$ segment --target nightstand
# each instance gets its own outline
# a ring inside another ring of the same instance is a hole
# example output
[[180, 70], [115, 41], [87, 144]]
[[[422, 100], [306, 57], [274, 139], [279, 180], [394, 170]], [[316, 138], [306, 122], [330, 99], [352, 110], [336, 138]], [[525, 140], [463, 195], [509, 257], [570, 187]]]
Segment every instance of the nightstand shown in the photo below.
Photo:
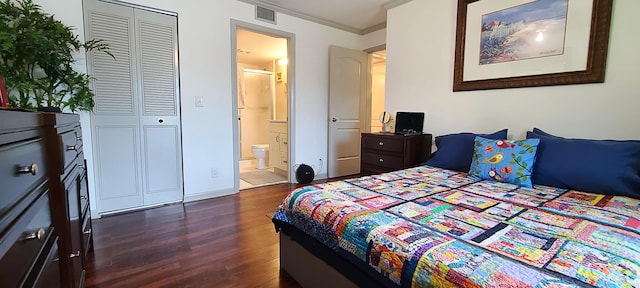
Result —
[[418, 166], [426, 161], [431, 156], [432, 134], [422, 134], [406, 136], [402, 135], [387, 133], [363, 133], [361, 139], [361, 156], [360, 175], [367, 175], [376, 174]]

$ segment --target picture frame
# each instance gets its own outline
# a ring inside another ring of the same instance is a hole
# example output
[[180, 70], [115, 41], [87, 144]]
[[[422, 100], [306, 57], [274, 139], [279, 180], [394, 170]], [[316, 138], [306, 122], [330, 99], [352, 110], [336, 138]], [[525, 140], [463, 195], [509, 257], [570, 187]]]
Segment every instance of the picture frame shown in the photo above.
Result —
[[[494, 52], [487, 47], [487, 37], [490, 24], [503, 25], [519, 24], [515, 31], [531, 31], [520, 27], [531, 28], [533, 21], [527, 21], [529, 17], [527, 9], [539, 9], [538, 1], [526, 0], [507, 1], [495, 0], [458, 0], [453, 86], [453, 92], [476, 90], [515, 88], [604, 82], [612, 11], [613, 0], [583, 0], [579, 1], [557, 0], [542, 0], [556, 4], [567, 3], [564, 19], [557, 15], [548, 15], [554, 21], [564, 23], [564, 29], [552, 29], [553, 35], [561, 42], [559, 47], [538, 52], [525, 57], [510, 52], [529, 50], [534, 45], [522, 40], [520, 34], [514, 39], [497, 43], [509, 43], [510, 47], [499, 50], [508, 57], [485, 58], [486, 51]], [[511, 22], [499, 20], [502, 15], [511, 12], [515, 15]], [[538, 10], [531, 10], [529, 14], [539, 16]], [[523, 20], [517, 22], [519, 16]], [[496, 20], [490, 21], [493, 16]]]

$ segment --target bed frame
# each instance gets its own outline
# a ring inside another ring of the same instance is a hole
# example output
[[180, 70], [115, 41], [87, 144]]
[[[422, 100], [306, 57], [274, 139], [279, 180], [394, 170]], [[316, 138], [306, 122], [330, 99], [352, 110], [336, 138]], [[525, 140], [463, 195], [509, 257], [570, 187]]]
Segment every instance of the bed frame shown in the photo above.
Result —
[[305, 288], [338, 287], [400, 287], [386, 278], [385, 278], [372, 269], [366, 269], [353, 263], [363, 263], [355, 258], [350, 260], [338, 254], [314, 238], [299, 230], [291, 226], [286, 229], [282, 229], [279, 234], [280, 241], [280, 266], [281, 272], [290, 276]]
[[280, 267], [281, 271], [287, 274], [298, 282], [302, 286], [306, 288], [337, 287], [359, 287], [340, 273], [323, 261], [317, 258], [303, 247], [288, 236], [280, 232]]

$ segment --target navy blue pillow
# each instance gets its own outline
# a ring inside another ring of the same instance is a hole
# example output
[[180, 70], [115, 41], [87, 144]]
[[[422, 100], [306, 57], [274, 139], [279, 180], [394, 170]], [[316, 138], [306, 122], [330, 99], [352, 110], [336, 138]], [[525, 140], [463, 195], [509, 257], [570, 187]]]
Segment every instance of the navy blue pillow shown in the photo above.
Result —
[[632, 140], [625, 141], [609, 140], [569, 139], [548, 134], [534, 127], [534, 132], [527, 132], [527, 139], [536, 138], [540, 139], [532, 177], [534, 184], [539, 184], [601, 194], [627, 196], [640, 199], [640, 141]]
[[507, 128], [490, 134], [459, 133], [443, 135], [435, 137], [435, 142], [437, 150], [428, 161], [423, 164], [427, 165], [462, 172], [468, 172], [472, 161], [474, 149], [474, 140], [476, 136], [480, 136], [484, 138], [498, 140], [507, 138]]

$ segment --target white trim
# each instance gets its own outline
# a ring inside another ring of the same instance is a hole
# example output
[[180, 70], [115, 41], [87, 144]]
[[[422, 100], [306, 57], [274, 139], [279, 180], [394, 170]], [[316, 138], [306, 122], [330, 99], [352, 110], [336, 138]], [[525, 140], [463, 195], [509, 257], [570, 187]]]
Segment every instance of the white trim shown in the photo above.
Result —
[[387, 27], [387, 23], [385, 22], [378, 24], [361, 30], [359, 34], [361, 35], [365, 35], [376, 31], [384, 29]]
[[393, 0], [395, 1], [391, 1], [383, 5], [384, 8], [388, 10], [402, 5], [412, 1], [413, 0]]
[[[162, 203], [150, 205], [142, 206], [135, 207], [111, 211], [99, 212], [97, 213], [100, 215], [99, 219], [103, 216], [109, 216], [138, 211], [146, 210], [163, 206], [178, 204], [180, 204], [184, 201], [180, 200], [178, 201], [173, 201]], [[92, 215], [93, 217], [93, 212]]]
[[236, 190], [232, 188], [227, 188], [229, 189], [224, 189], [220, 190], [204, 192], [196, 194], [189, 195], [185, 195], [184, 200], [183, 202], [186, 203], [203, 200], [215, 198], [219, 197], [224, 196], [232, 195], [238, 193], [238, 190]]
[[[231, 70], [234, 76], [238, 68], [237, 57], [237, 35], [236, 30], [239, 28], [253, 31], [259, 33], [281, 38], [287, 39], [287, 57], [288, 61], [287, 70], [288, 87], [287, 89], [288, 97], [287, 118], [288, 132], [287, 130], [288, 142], [288, 175], [287, 180], [290, 184], [294, 178], [294, 174], [291, 163], [295, 163], [295, 122], [293, 110], [295, 106], [295, 44], [295, 34], [258, 25], [233, 19], [230, 20], [231, 52]], [[232, 81], [231, 85], [232, 91], [231, 95], [232, 99], [232, 120], [234, 145], [233, 150], [233, 160], [234, 182], [233, 193], [237, 193], [240, 191], [239, 182], [239, 170], [240, 152], [238, 140], [239, 138], [238, 116], [237, 85], [237, 77], [231, 77]]]
[[130, 3], [118, 0], [99, 0], [97, 1], [108, 3], [115, 4], [128, 7], [144, 10], [152, 12], [164, 14], [172, 16], [178, 16], [178, 13], [176, 12], [169, 11], [142, 5]]

